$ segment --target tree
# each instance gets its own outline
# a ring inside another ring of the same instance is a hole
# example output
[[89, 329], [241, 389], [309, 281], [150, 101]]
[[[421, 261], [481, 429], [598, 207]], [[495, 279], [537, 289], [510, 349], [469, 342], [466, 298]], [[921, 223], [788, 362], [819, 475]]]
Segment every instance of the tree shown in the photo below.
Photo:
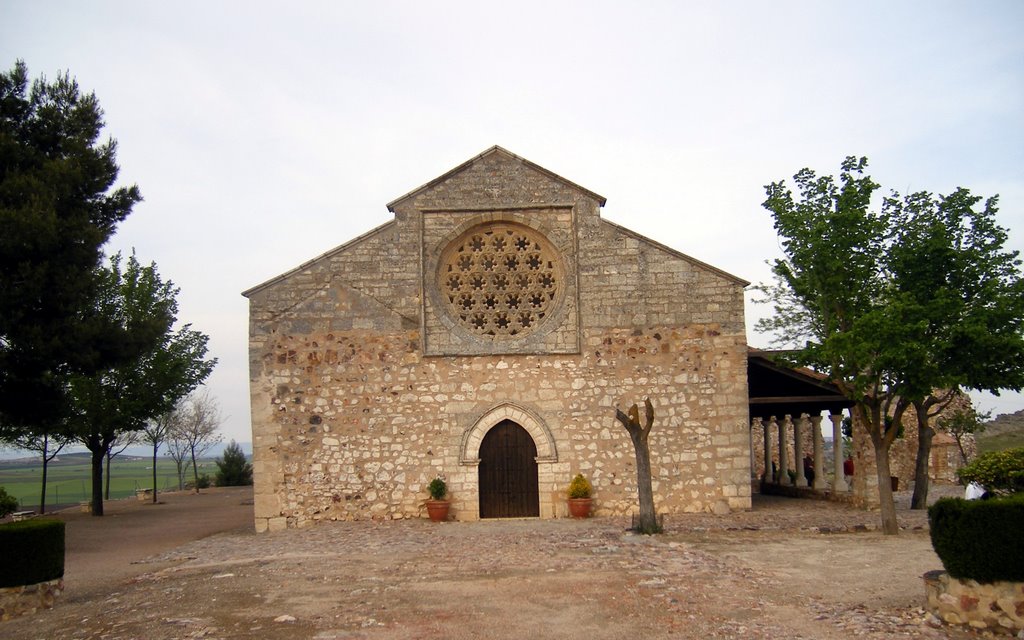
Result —
[[195, 492], [199, 493], [200, 481], [196, 459], [201, 458], [210, 448], [221, 441], [221, 437], [216, 433], [221, 421], [220, 412], [216, 400], [210, 397], [207, 391], [190, 396], [186, 404], [176, 437], [184, 443], [189, 456], [194, 475], [194, 484]]
[[57, 431], [52, 432], [48, 428], [33, 432], [23, 431], [9, 441], [10, 445], [18, 449], [22, 449], [39, 453], [42, 464], [42, 472], [39, 510], [41, 514], [45, 513], [46, 493], [49, 463], [58, 455], [63, 448], [72, 441], [68, 436]]
[[[142, 443], [152, 446], [153, 450], [152, 463], [153, 474], [152, 493], [152, 500], [155, 505], [158, 501], [157, 465], [159, 448], [167, 439], [177, 423], [180, 419], [180, 412], [177, 406], [145, 423], [140, 436]], [[182, 474], [179, 463], [178, 475], [180, 485]]]
[[[919, 424], [925, 425], [950, 394], [964, 387], [983, 389], [1019, 388], [1024, 381], [1024, 337], [1021, 333], [1024, 292], [1015, 252], [1004, 252], [1005, 231], [994, 224], [995, 198], [980, 211], [973, 209], [979, 200], [962, 189], [937, 201], [926, 193], [885, 198], [881, 213], [870, 212], [871, 197], [879, 186], [864, 174], [868, 159], [849, 157], [842, 163], [839, 186], [831, 176], [819, 177], [808, 168], [793, 176], [801, 195], [797, 201], [783, 181], [767, 185], [765, 207], [772, 212], [786, 258], [773, 262], [776, 285], [761, 287], [776, 314], [758, 323], [758, 330], [776, 332], [775, 342], [794, 346], [790, 360], [823, 371], [854, 404], [853, 411], [869, 435], [874, 449], [883, 531], [890, 535], [898, 532], [889, 476], [889, 450], [909, 406], [916, 407]], [[944, 233], [942, 225], [956, 225]]]
[[982, 433], [986, 427], [986, 423], [991, 417], [991, 412], [978, 411], [972, 407], [967, 407], [956, 411], [947, 416], [940, 417], [936, 424], [938, 428], [953, 437], [957, 444], [961, 457], [962, 463], [966, 465], [969, 461], [964, 443], [967, 436]]
[[134, 343], [123, 340], [125, 332], [108, 318], [90, 313], [98, 288], [101, 248], [141, 198], [136, 186], [113, 188], [119, 173], [114, 140], [98, 141], [105, 122], [96, 95], [80, 93], [77, 83], [65, 73], [51, 83], [41, 76], [28, 91], [27, 66], [19, 60], [11, 71], [0, 74], [0, 366], [0, 424], [39, 436], [60, 424], [71, 411], [68, 376], [89, 375], [133, 356]]
[[616, 417], [623, 425], [629, 434], [633, 444], [637, 466], [639, 509], [640, 507], [639, 519], [636, 527], [637, 531], [646, 534], [660, 533], [662, 528], [658, 525], [653, 495], [648, 437], [653, 424], [654, 412], [651, 402], [648, 397], [645, 401], [645, 423], [640, 425], [639, 409], [635, 403], [630, 407], [628, 415], [616, 408]]
[[110, 500], [111, 466], [112, 459], [124, 452], [130, 446], [137, 444], [139, 441], [139, 432], [128, 431], [119, 433], [115, 437], [115, 439], [108, 446], [104, 455], [105, 465], [105, 476], [104, 499]]
[[984, 201], [961, 187], [946, 197], [920, 192], [901, 198], [895, 194], [882, 203], [891, 219], [893, 239], [884, 261], [894, 287], [892, 294], [908, 310], [907, 319], [918, 327], [915, 338], [919, 346], [903, 366], [899, 392], [915, 407], [919, 434], [913, 508], [926, 509], [929, 484], [928, 465], [934, 429], [930, 421], [966, 388], [987, 390], [1018, 389], [1024, 384], [1024, 336], [1024, 283], [1018, 268], [1020, 264], [1017, 252], [1004, 249], [1008, 233], [995, 223], [998, 196]]
[[[166, 455], [170, 457], [176, 466], [176, 472], [178, 480], [178, 491], [184, 490], [184, 477], [188, 469], [190, 448], [188, 443], [184, 438], [180, 422], [177, 421], [172, 423], [169, 427], [166, 439], [167, 450]], [[179, 406], [179, 411], [184, 411], [184, 402]]]
[[251, 485], [253, 481], [253, 472], [251, 464], [247, 462], [246, 457], [240, 446], [232, 439], [223, 452], [221, 457], [216, 460], [218, 470], [215, 483], [219, 486], [238, 486]]
[[139, 356], [119, 366], [107, 369], [90, 376], [74, 376], [70, 382], [77, 410], [72, 424], [79, 439], [92, 452], [92, 514], [102, 516], [102, 463], [107, 451], [119, 436], [142, 430], [150, 420], [171, 409], [178, 400], [193, 390], [212, 372], [216, 359], [205, 360], [208, 337], [186, 325], [174, 330], [177, 311], [177, 288], [161, 279], [154, 264], [142, 267], [133, 254], [122, 268], [120, 254], [111, 257], [109, 268], [102, 269], [101, 287], [94, 312], [123, 327], [128, 340], [136, 340], [148, 346]]

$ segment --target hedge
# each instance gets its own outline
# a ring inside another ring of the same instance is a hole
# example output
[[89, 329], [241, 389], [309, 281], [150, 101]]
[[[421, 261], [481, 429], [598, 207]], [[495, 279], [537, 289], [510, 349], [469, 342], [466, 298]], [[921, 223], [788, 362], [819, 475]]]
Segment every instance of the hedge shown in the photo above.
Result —
[[34, 584], [64, 577], [65, 545], [65, 525], [63, 521], [44, 518], [36, 518], [28, 520], [0, 525], [0, 548], [3, 552], [0, 556], [0, 588]]
[[943, 498], [928, 509], [932, 545], [949, 575], [962, 580], [973, 579], [980, 583], [1003, 581], [1024, 582], [1024, 494], [1017, 494], [1009, 497], [970, 501], [957, 498]]

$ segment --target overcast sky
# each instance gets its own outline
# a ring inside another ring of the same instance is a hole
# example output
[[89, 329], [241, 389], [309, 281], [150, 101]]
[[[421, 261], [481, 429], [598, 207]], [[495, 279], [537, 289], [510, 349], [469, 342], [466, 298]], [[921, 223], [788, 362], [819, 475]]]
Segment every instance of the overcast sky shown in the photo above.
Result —
[[[1001, 194], [1000, 223], [1010, 229], [1010, 247], [1024, 250], [1024, 5], [1020, 2], [526, 2], [53, 2], [0, 0], [0, 63], [7, 70], [21, 57], [33, 78], [69, 70], [85, 91], [95, 91], [106, 114], [106, 134], [118, 140], [122, 183], [137, 183], [145, 198], [115, 236], [110, 250], [134, 250], [180, 287], [180, 318], [208, 334], [219, 365], [207, 384], [223, 408], [226, 437], [249, 442], [246, 290], [391, 219], [384, 204], [497, 144], [609, 199], [602, 216], [754, 283], [769, 279], [765, 261], [781, 255], [768, 212], [761, 207], [765, 183], [789, 177], [804, 166], [834, 174], [845, 155], [867, 155], [872, 176], [887, 189], [948, 193], [960, 185], [984, 196]], [[981, 399], [981, 407], [1003, 413], [1024, 408], [1019, 393]], [[768, 346], [751, 325], [767, 308], [747, 304], [749, 343]]]

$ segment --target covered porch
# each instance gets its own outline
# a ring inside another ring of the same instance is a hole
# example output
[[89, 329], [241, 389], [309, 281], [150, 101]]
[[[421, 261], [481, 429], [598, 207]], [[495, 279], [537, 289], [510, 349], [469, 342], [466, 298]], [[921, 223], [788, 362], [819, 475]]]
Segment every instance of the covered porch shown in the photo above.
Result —
[[[796, 489], [828, 495], [847, 495], [852, 490], [844, 472], [842, 424], [852, 403], [821, 375], [808, 369], [787, 367], [773, 362], [771, 352], [751, 349], [748, 355], [748, 375], [752, 486], [764, 493], [789, 493]], [[827, 449], [822, 430], [823, 423], [832, 436]]]

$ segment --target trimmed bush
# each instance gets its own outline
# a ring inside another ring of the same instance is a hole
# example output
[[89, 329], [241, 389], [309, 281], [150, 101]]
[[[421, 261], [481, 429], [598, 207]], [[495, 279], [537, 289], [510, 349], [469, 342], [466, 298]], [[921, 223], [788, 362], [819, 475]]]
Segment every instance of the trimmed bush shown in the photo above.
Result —
[[63, 521], [44, 518], [33, 519], [0, 525], [0, 548], [3, 552], [0, 556], [0, 588], [34, 584], [64, 577], [65, 546], [65, 525]]
[[443, 478], [438, 476], [429, 483], [427, 487], [428, 492], [432, 500], [443, 500], [447, 494], [447, 485]]
[[991, 492], [1005, 494], [1024, 492], [1024, 447], [999, 451], [989, 452], [980, 456], [968, 465], [958, 470], [957, 474], [963, 483], [976, 482]]
[[18, 510], [18, 501], [14, 496], [10, 496], [3, 487], [0, 487], [0, 519], [13, 512]]
[[933, 547], [950, 576], [963, 580], [972, 579], [980, 583], [1003, 581], [1024, 582], [1024, 508], [1024, 494], [1017, 494], [1010, 497], [970, 501], [957, 498], [946, 498], [938, 501], [929, 508], [930, 535]]
[[592, 489], [591, 483], [581, 474], [577, 474], [571, 481], [568, 488], [568, 497], [572, 499], [583, 499], [591, 497]]

